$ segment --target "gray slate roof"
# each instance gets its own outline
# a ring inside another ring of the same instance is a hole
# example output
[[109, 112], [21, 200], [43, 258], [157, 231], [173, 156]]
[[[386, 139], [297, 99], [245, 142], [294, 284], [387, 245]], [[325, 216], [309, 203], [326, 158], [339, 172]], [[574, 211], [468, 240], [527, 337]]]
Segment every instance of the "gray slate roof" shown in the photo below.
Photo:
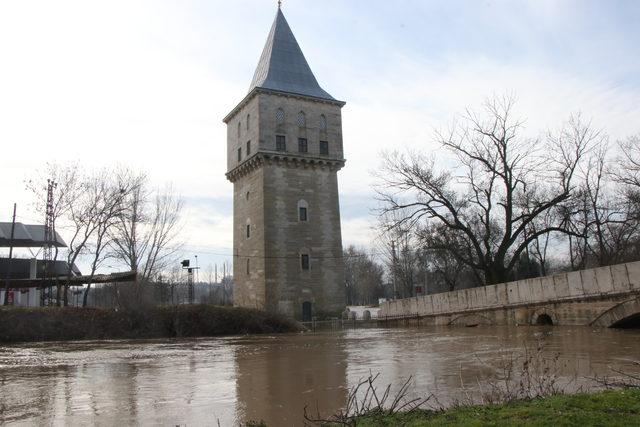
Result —
[[307, 62], [282, 12], [279, 8], [269, 34], [253, 78], [249, 92], [256, 88], [261, 88], [303, 95], [330, 100], [336, 100], [320, 87]]
[[[15, 222], [13, 247], [40, 247], [45, 246], [44, 237], [44, 225], [39, 225], [23, 224], [19, 222]], [[0, 247], [9, 247], [11, 244], [11, 232], [12, 222], [0, 222]], [[66, 247], [66, 243], [56, 231], [54, 238], [54, 242], [51, 242], [52, 246], [62, 247]]]

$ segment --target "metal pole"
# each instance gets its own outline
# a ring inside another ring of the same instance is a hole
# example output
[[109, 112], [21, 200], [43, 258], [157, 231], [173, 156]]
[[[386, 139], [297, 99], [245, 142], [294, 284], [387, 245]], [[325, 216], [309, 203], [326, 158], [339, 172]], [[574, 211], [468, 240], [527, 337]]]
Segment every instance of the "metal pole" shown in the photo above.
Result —
[[199, 271], [198, 262], [198, 257], [199, 256], [195, 255], [195, 261], [196, 265], [195, 272], [195, 283], [192, 284], [192, 299], [191, 304], [194, 304], [195, 300], [195, 286], [197, 286], [199, 280], [199, 276], [198, 269]]
[[195, 276], [195, 282], [197, 283], [199, 279], [199, 275], [197, 270], [199, 269], [198, 264], [198, 257], [196, 254], [195, 256], [196, 269]]
[[396, 276], [397, 263], [396, 258], [395, 241], [391, 239], [392, 253], [392, 273], [393, 295], [393, 299], [397, 299], [398, 297], [397, 285]]
[[9, 284], [11, 272], [12, 260], [12, 256], [14, 236], [15, 227], [16, 211], [17, 204], [14, 202], [13, 212], [11, 232], [10, 239], [9, 253], [7, 269], [5, 286], [5, 290], [4, 305], [8, 305], [9, 295]]
[[223, 274], [222, 281], [223, 299], [223, 305], [226, 305], [226, 285], [225, 281], [226, 271], [226, 262], [227, 261], [223, 262]]

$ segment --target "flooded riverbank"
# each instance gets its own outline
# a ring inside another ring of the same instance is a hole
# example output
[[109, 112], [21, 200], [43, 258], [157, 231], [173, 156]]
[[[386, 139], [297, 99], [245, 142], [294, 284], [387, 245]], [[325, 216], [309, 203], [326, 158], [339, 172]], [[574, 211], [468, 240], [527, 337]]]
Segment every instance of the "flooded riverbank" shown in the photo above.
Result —
[[329, 415], [343, 406], [350, 387], [371, 372], [380, 372], [379, 385], [397, 384], [413, 375], [412, 395], [436, 394], [442, 403], [478, 392], [482, 385], [498, 374], [498, 366], [507, 355], [541, 347], [545, 356], [554, 360], [560, 381], [572, 390], [589, 384], [587, 377], [611, 375], [613, 369], [634, 370], [632, 362], [640, 356], [640, 330], [595, 330], [585, 327], [478, 327], [473, 328], [414, 328], [362, 329], [315, 333], [176, 340], [116, 341], [93, 341], [13, 345], [0, 347], [0, 392], [3, 397], [1, 417], [5, 422], [19, 424], [190, 425], [235, 425], [250, 420], [263, 420], [272, 425], [300, 425], [305, 405]]

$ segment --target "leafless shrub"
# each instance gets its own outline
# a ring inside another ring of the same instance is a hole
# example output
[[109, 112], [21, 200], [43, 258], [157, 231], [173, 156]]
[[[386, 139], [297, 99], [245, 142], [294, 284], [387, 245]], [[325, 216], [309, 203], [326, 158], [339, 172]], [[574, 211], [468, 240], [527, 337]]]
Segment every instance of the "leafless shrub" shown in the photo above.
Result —
[[[466, 401], [456, 402], [456, 405], [501, 403], [516, 400], [521, 400], [565, 393], [568, 387], [574, 380], [562, 381], [559, 373], [563, 370], [559, 352], [549, 356], [545, 354], [543, 346], [539, 344], [534, 350], [525, 345], [523, 353], [512, 352], [504, 353], [498, 362], [496, 367], [492, 366], [478, 358], [482, 363], [495, 371], [494, 378], [483, 381], [484, 386], [477, 380], [480, 391], [480, 401], [468, 397]], [[464, 383], [461, 388], [466, 389]], [[465, 393], [467, 397], [470, 393]]]
[[[628, 388], [640, 388], [640, 374], [636, 373], [631, 373], [615, 368], [611, 368], [611, 371], [616, 375], [609, 377], [605, 376], [601, 377], [596, 376], [588, 378], [607, 389]], [[631, 363], [635, 366], [640, 367], [640, 361], [635, 361]]]
[[420, 408], [433, 398], [433, 394], [423, 398], [409, 398], [409, 392], [412, 376], [407, 379], [395, 394], [391, 394], [391, 384], [387, 385], [381, 394], [375, 383], [380, 374], [370, 374], [367, 378], [359, 381], [349, 392], [345, 408], [332, 416], [324, 418], [317, 407], [315, 415], [309, 413], [305, 405], [304, 412], [305, 425], [313, 426], [334, 425], [355, 426], [358, 417], [369, 415], [390, 415], [400, 412], [411, 412]]
[[[387, 385], [381, 394], [374, 383], [380, 374], [372, 375], [358, 382], [349, 392], [345, 409], [329, 417], [322, 416], [317, 408], [315, 416], [304, 407], [304, 418], [308, 426], [324, 426], [331, 425], [356, 426], [360, 417], [367, 416], [386, 416], [402, 412], [411, 412], [419, 409], [435, 411], [441, 411], [446, 408], [505, 403], [561, 394], [589, 391], [575, 385], [577, 375], [568, 379], [560, 374], [567, 371], [560, 357], [560, 353], [547, 354], [544, 350], [544, 345], [540, 343], [534, 348], [524, 345], [523, 351], [505, 351], [498, 360], [486, 361], [476, 355], [476, 359], [491, 372], [487, 378], [476, 378], [477, 390], [465, 383], [461, 371], [460, 380], [463, 396], [443, 404], [433, 393], [424, 398], [408, 398], [412, 377], [406, 380], [395, 395], [391, 398], [391, 385]], [[619, 369], [611, 368], [616, 377], [585, 377], [604, 388], [619, 388], [640, 387], [640, 373], [632, 373]], [[640, 368], [640, 361], [634, 361], [633, 365]]]

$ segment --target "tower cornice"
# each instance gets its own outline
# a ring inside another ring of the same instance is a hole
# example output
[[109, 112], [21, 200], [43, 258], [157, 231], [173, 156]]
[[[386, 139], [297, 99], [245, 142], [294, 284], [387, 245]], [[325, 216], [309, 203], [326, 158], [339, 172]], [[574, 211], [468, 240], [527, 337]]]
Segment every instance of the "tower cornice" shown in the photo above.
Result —
[[234, 182], [240, 178], [260, 168], [265, 164], [279, 164], [286, 167], [299, 168], [317, 168], [322, 169], [326, 168], [333, 171], [338, 171], [345, 165], [346, 159], [335, 159], [319, 157], [302, 156], [291, 153], [276, 151], [260, 151], [225, 174], [229, 181]]

